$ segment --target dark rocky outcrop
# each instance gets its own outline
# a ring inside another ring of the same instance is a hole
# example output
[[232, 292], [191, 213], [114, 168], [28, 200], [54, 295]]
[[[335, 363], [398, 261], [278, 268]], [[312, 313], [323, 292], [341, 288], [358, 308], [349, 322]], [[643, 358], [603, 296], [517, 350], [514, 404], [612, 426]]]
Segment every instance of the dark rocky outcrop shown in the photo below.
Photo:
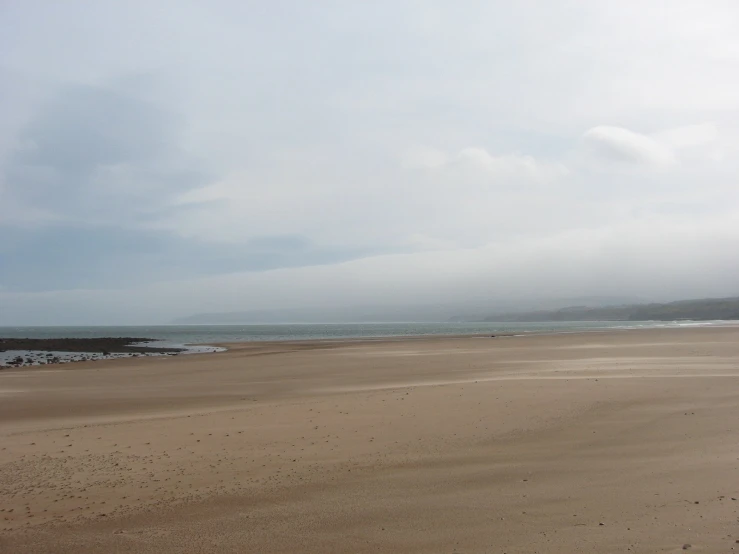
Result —
[[0, 338], [0, 350], [45, 351], [99, 353], [103, 355], [109, 355], [115, 353], [177, 353], [185, 350], [181, 348], [133, 345], [137, 343], [153, 343], [154, 339], [131, 337], [104, 337], [102, 338], [67, 338], [45, 339], [23, 338]]

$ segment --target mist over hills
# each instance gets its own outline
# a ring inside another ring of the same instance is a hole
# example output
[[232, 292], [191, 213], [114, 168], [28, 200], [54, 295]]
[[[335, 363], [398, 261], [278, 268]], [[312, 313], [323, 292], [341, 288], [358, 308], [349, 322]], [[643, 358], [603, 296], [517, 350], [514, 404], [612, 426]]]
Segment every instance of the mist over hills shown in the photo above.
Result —
[[440, 302], [436, 304], [370, 305], [335, 307], [308, 307], [285, 309], [246, 310], [242, 311], [207, 313], [196, 314], [176, 319], [171, 323], [178, 324], [252, 324], [307, 323], [434, 322], [457, 321], [484, 321], [492, 313], [518, 313], [549, 310], [558, 310], [574, 305], [604, 306], [639, 301], [630, 297], [595, 296], [587, 297], [556, 299], [536, 299], [526, 302], [518, 300], [513, 301], [485, 301], [462, 303]]
[[666, 303], [642, 303], [619, 297], [585, 297], [579, 298], [540, 300], [527, 305], [506, 306], [499, 302], [491, 307], [448, 305], [442, 303], [434, 305], [364, 306], [321, 308], [303, 308], [272, 310], [257, 310], [196, 314], [174, 320], [172, 324], [259, 324], [304, 323], [441, 322], [532, 322], [555, 321], [628, 321], [717, 320], [739, 320], [739, 297], [682, 300]]
[[739, 320], [739, 297], [725, 298], [686, 300], [664, 303], [639, 304], [596, 307], [582, 306], [573, 306], [555, 310], [547, 310], [511, 313], [498, 313], [487, 316], [483, 321], [496, 322], [576, 321], [662, 321], [685, 320]]

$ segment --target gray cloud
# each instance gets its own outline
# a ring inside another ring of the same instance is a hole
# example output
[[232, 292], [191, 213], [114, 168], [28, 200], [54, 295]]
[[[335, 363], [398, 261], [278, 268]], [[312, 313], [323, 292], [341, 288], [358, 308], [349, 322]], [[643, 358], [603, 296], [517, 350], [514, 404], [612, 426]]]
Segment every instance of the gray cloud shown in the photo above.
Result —
[[43, 312], [90, 322], [145, 321], [198, 311], [258, 307], [389, 302], [412, 297], [424, 303], [440, 296], [460, 302], [574, 292], [663, 296], [729, 293], [738, 228], [739, 112], [739, 39], [729, 23], [739, 14], [734, 4], [677, 0], [667, 21], [659, 3], [574, 2], [472, 2], [462, 9], [445, 2], [304, 3], [183, 2], [168, 0], [161, 3], [100, 1], [93, 4], [72, 1], [39, 9], [22, 3], [3, 5], [0, 30], [0, 299], [7, 322]]
[[17, 146], [4, 163], [3, 179], [6, 194], [13, 197], [18, 205], [30, 206], [45, 213], [51, 221], [85, 221], [109, 223], [113, 220], [134, 220], [145, 217], [158, 209], [164, 209], [170, 196], [206, 182], [207, 175], [202, 166], [178, 149], [180, 134], [177, 120], [173, 114], [124, 93], [106, 88], [76, 85], [65, 87], [50, 99], [17, 135]]

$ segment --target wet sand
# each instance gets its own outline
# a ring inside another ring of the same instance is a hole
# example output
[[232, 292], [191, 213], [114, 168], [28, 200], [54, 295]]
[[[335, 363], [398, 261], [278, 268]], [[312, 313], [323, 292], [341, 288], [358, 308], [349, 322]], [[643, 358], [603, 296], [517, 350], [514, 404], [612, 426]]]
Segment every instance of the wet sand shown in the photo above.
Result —
[[562, 552], [730, 552], [739, 542], [739, 327], [625, 331], [500, 338], [437, 338], [387, 341], [241, 344], [219, 354], [113, 360], [0, 371], [0, 552]]

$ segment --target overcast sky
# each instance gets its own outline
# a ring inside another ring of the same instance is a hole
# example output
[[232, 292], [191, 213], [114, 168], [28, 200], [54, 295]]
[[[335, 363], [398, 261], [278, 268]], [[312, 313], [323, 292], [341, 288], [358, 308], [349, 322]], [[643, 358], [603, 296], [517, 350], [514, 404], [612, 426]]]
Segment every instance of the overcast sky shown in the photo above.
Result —
[[161, 323], [195, 312], [337, 305], [480, 301], [595, 295], [626, 295], [655, 300], [739, 294], [739, 5], [736, 1], [672, 0], [372, 1], [84, 1], [0, 1], [0, 324]]

